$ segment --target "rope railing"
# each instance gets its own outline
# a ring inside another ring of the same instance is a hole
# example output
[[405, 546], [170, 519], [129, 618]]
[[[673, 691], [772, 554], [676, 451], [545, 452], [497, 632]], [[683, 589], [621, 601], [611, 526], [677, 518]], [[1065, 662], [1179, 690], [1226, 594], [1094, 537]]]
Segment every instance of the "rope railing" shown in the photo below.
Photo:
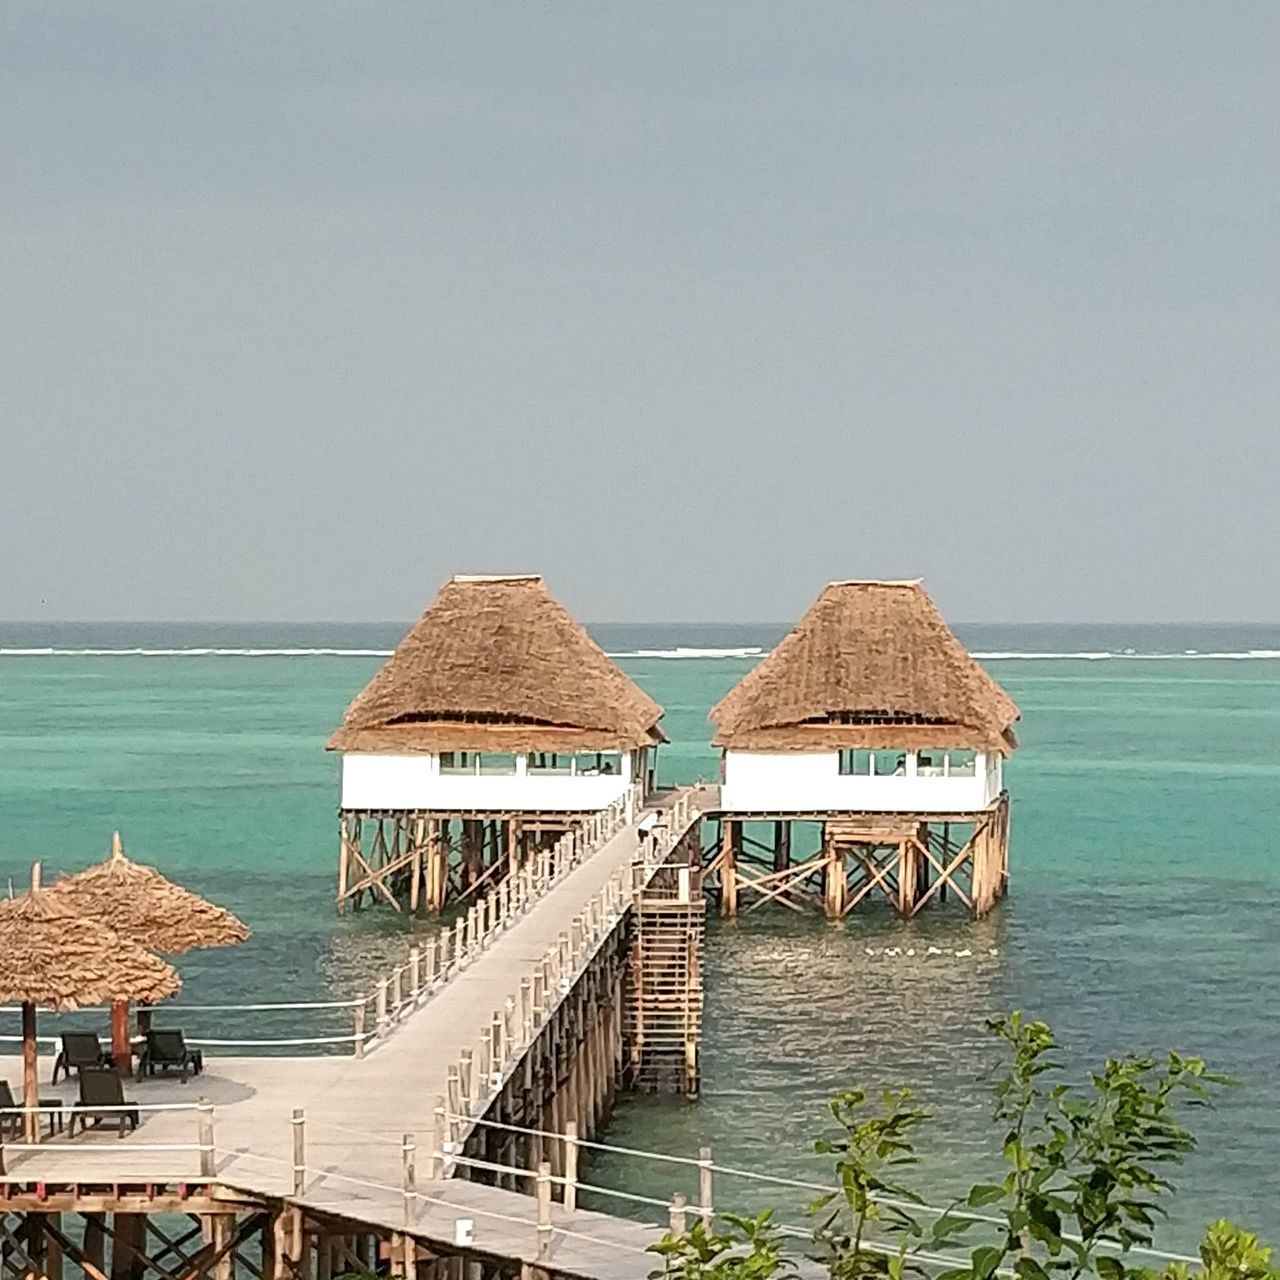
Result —
[[[101, 1104], [83, 1101], [50, 1099], [33, 1106], [0, 1107], [0, 1177], [8, 1174], [7, 1158], [11, 1153], [84, 1152], [87, 1144], [73, 1141], [76, 1121], [80, 1119], [85, 1133], [91, 1121], [95, 1127], [120, 1116], [121, 1137], [126, 1120], [132, 1119], [134, 1130], [140, 1127], [144, 1115], [183, 1112], [195, 1113], [197, 1125], [194, 1141], [150, 1142], [131, 1136], [129, 1146], [130, 1152], [187, 1153], [196, 1154], [199, 1176], [211, 1176], [215, 1174], [214, 1107], [209, 1099], [201, 1098], [194, 1102]], [[22, 1119], [23, 1137], [10, 1139], [7, 1135], [9, 1117]], [[49, 1139], [39, 1140], [38, 1129], [40, 1120], [48, 1121], [50, 1132]], [[66, 1130], [68, 1141], [55, 1140], [59, 1130]]]
[[[636, 1160], [684, 1167], [698, 1172], [698, 1201], [691, 1206], [680, 1194], [681, 1205], [709, 1220], [716, 1216], [711, 1191], [716, 1177], [740, 1179], [825, 1195], [839, 1189], [830, 1184], [714, 1163], [711, 1147], [702, 1147], [697, 1157], [654, 1151], [580, 1138], [572, 1123], [563, 1132], [463, 1116], [445, 1116], [449, 1119], [564, 1144], [564, 1168], [577, 1170], [576, 1149], [585, 1149]], [[945, 1207], [875, 1195], [876, 1202], [938, 1219], [942, 1216], [1005, 1228], [1006, 1220], [995, 1215], [977, 1212], [962, 1205]], [[596, 1185], [566, 1174], [551, 1181], [581, 1191], [666, 1209], [672, 1207], [673, 1201], [665, 1201], [616, 1188]], [[1127, 1251], [1163, 1261], [1195, 1264], [1201, 1261], [1197, 1256], [1132, 1244]], [[536, 1177], [536, 1170], [515, 1166], [501, 1166], [502, 1171], [526, 1179]], [[476, 1168], [483, 1163], [457, 1153], [449, 1156], [449, 1163]], [[1081, 1237], [1066, 1232], [1062, 1238], [1081, 1244]], [[1122, 1248], [1117, 1242], [1105, 1242], [1112, 1249]], [[574, 1148], [576, 1156], [570, 1160], [568, 1152]], [[962, 1259], [947, 1265], [963, 1265]]]

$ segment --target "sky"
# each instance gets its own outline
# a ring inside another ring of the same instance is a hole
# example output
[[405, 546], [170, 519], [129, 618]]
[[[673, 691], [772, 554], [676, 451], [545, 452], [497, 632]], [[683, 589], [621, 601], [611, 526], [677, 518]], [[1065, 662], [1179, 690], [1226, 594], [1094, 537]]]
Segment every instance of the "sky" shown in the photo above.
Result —
[[399, 619], [413, 616], [452, 572], [539, 571], [572, 610], [589, 621], [791, 619], [834, 577], [923, 577], [948, 616], [965, 621], [1280, 620], [1280, 236], [1280, 5], [1141, 2], [556, 3], [205, 3], [8, 0], [0, 9], [0, 377], [0, 619]]

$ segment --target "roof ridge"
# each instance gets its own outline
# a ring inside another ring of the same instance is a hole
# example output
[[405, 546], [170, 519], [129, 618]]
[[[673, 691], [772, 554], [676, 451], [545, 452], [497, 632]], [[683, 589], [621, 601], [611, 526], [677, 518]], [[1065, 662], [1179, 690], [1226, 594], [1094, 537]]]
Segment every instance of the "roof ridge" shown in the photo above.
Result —
[[[887, 582], [855, 580], [828, 584], [780, 644], [711, 710], [718, 745], [762, 749], [829, 748], [837, 738], [842, 746], [884, 745], [880, 739], [898, 733], [926, 745], [1011, 750], [1018, 709], [1009, 697], [964, 648], [918, 580]], [[845, 586], [910, 588], [896, 591], [832, 590]]]
[[[493, 740], [495, 723], [540, 728], [547, 750], [615, 749], [657, 742], [662, 708], [615, 664], [586, 630], [552, 595], [540, 575], [458, 575], [447, 581], [367, 686], [351, 703], [328, 746], [341, 750], [481, 750], [469, 740]], [[552, 741], [558, 733], [566, 742], [561, 748]]]

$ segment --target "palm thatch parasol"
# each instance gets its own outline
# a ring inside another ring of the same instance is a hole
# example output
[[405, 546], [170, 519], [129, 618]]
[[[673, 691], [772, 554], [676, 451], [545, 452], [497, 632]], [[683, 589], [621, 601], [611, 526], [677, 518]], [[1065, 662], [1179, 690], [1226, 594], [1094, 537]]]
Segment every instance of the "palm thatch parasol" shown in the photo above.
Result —
[[98, 921], [81, 917], [40, 887], [39, 864], [34, 865], [31, 894], [0, 902], [0, 1001], [14, 1001], [22, 1004], [23, 1066], [24, 1128], [29, 1141], [35, 1141], [38, 1097], [36, 1006], [63, 1011], [125, 999], [153, 1002], [170, 997], [181, 988], [181, 979], [172, 967]]
[[[104, 922], [122, 937], [160, 954], [175, 955], [198, 949], [233, 945], [248, 939], [250, 930], [233, 914], [169, 880], [156, 869], [134, 862], [125, 856], [119, 832], [113, 832], [110, 855], [104, 862], [53, 883], [48, 893], [78, 915]], [[121, 1070], [127, 1074], [130, 1067], [128, 1001], [117, 1001], [112, 1008], [112, 1051]]]

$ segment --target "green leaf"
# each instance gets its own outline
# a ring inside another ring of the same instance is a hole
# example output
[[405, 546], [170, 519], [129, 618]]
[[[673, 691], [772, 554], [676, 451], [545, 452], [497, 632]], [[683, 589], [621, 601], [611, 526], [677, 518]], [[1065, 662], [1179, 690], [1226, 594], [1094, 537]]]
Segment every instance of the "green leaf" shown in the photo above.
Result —
[[975, 1249], [971, 1255], [972, 1271], [974, 1280], [987, 1280], [995, 1271], [1002, 1260], [1004, 1255], [1001, 1249], [991, 1246], [985, 1246]]
[[965, 1202], [971, 1207], [978, 1208], [997, 1203], [1005, 1197], [1006, 1192], [1004, 1186], [993, 1184], [975, 1184], [970, 1190]]

